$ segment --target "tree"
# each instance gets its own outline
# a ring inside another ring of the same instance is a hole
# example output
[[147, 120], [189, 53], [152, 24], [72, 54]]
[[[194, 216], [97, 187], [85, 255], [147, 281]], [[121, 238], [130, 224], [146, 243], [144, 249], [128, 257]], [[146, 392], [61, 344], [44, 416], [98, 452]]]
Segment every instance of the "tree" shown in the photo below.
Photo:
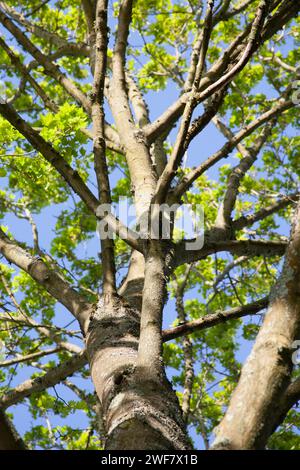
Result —
[[[186, 0], [123, 0], [113, 4], [105, 0], [0, 1], [1, 110], [1, 175], [3, 183], [0, 198], [3, 223], [0, 234], [1, 268], [1, 420], [0, 448], [137, 449], [188, 449], [193, 446], [217, 449], [300, 448], [299, 423], [300, 380], [294, 355], [300, 335], [300, 220], [299, 197], [298, 78], [297, 59], [299, 2], [294, 0]], [[203, 237], [188, 238], [175, 222], [187, 203], [193, 209], [204, 207], [205, 227]], [[110, 207], [126, 196], [136, 209], [137, 223], [133, 229], [117, 217]], [[16, 428], [24, 410], [19, 404], [26, 404], [26, 412], [35, 420], [20, 439], [6, 410], [13, 406]], [[84, 428], [81, 418], [72, 423], [71, 414], [85, 412]], [[241, 363], [250, 344], [253, 350], [242, 368]], [[162, 236], [162, 227], [168, 222], [169, 237]], [[173, 325], [163, 329], [164, 313]], [[96, 245], [96, 225], [100, 230], [100, 248]], [[165, 103], [176, 92], [177, 97], [168, 107]], [[154, 119], [153, 114], [163, 105], [165, 109]], [[169, 214], [170, 205], [178, 210]]]

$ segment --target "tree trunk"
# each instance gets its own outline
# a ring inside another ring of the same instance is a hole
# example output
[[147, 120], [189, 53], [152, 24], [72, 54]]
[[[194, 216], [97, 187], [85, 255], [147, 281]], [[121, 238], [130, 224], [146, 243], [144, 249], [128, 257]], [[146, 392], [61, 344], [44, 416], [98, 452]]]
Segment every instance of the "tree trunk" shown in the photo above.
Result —
[[132, 308], [120, 298], [115, 298], [110, 302], [105, 303], [101, 297], [97, 309], [91, 319], [86, 339], [87, 349], [93, 382], [101, 404], [103, 421], [106, 434], [106, 449], [111, 450], [173, 450], [186, 449], [190, 447], [186, 434], [185, 427], [177, 398], [163, 372], [154, 380], [148, 378], [137, 365], [137, 358], [140, 324], [140, 314], [138, 310]]

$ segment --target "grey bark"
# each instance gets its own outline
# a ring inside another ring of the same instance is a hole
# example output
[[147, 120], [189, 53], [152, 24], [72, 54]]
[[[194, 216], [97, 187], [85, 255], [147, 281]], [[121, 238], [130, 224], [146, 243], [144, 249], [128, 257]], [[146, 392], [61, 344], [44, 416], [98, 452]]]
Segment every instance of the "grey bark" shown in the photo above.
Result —
[[24, 442], [18, 434], [14, 426], [4, 411], [0, 410], [0, 450], [13, 450], [11, 451], [20, 450], [27, 450]]
[[291, 379], [293, 343], [300, 336], [300, 304], [299, 300], [300, 284], [300, 204], [298, 204], [295, 214], [294, 221], [282, 271], [272, 292], [268, 310], [250, 355], [242, 369], [240, 380], [233, 394], [227, 411], [217, 430], [217, 437], [211, 449], [263, 449], [282, 410], [281, 400], [286, 391]]
[[138, 364], [138, 356], [140, 313], [128, 305], [120, 298], [115, 298], [112, 303], [106, 304], [103, 297], [99, 302], [98, 308], [91, 318], [86, 340], [87, 350], [93, 382], [101, 405], [101, 412], [106, 435], [106, 449], [112, 450], [123, 449], [176, 450], [189, 448], [189, 443], [186, 436], [185, 429], [177, 399], [168, 381], [163, 373], [157, 374], [155, 379], [147, 375], [147, 371]]

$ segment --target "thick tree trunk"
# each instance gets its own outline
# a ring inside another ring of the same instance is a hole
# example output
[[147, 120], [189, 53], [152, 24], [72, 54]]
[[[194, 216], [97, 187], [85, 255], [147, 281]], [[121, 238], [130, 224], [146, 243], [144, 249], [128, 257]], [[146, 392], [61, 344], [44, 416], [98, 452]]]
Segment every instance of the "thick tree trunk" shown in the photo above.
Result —
[[98, 307], [91, 319], [86, 341], [92, 377], [101, 405], [103, 422], [106, 433], [106, 449], [112, 450], [116, 449], [120, 450], [137, 449], [143, 450], [174, 449], [188, 449], [189, 445], [186, 435], [185, 428], [177, 398], [164, 374], [160, 374], [155, 381], [146, 377], [137, 364], [137, 358], [140, 324], [140, 313], [128, 305], [120, 298], [115, 298], [112, 302], [105, 304], [103, 299], [100, 300]]
[[241, 376], [224, 418], [217, 429], [217, 437], [211, 449], [263, 449], [269, 437], [274, 430], [274, 425], [281, 413], [281, 399], [290, 382], [292, 367], [293, 342], [299, 338], [300, 328], [300, 203], [297, 209], [289, 243], [282, 272], [273, 290], [267, 313], [251, 353], [242, 370]]

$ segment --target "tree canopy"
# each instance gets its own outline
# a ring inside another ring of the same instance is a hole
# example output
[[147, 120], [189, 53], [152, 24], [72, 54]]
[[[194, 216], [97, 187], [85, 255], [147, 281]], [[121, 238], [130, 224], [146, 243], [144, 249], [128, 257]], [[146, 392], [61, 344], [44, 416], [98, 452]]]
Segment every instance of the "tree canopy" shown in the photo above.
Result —
[[[265, 380], [259, 374], [248, 393], [267, 395], [257, 412], [268, 423], [262, 432], [254, 424], [248, 441], [238, 445], [248, 448], [300, 449], [300, 387], [299, 368], [290, 361], [300, 335], [300, 311], [296, 304], [285, 318], [283, 306], [271, 327], [266, 325], [276, 306], [276, 293], [288, 303], [280, 287], [290, 269], [295, 269], [295, 289], [300, 289], [300, 231], [297, 204], [299, 197], [300, 142], [298, 137], [300, 92], [298, 0], [125, 0], [112, 2], [88, 0], [0, 0], [0, 207], [1, 215], [0, 246], [0, 384], [0, 448], [65, 449], [100, 449], [126, 440], [112, 431], [110, 404], [99, 378], [110, 366], [112, 344], [133, 348], [137, 358], [118, 365], [113, 377], [117, 385], [134, 370], [144, 370], [151, 381], [165, 369], [179, 400], [182, 416], [178, 418], [169, 411], [184, 435], [186, 422], [189, 442], [196, 448], [210, 448], [217, 428], [230, 440], [225, 411], [235, 409], [234, 399], [247, 381], [241, 370], [250, 350]], [[170, 241], [135, 238], [135, 226], [128, 231], [123, 220], [112, 213], [104, 218], [96, 212], [99, 204], [117, 204], [125, 196], [135, 207], [137, 216], [151, 217], [150, 204], [176, 203], [204, 209], [203, 247], [186, 249], [186, 234], [173, 223]], [[278, 344], [283, 371], [272, 363], [273, 346], [262, 353], [268, 342], [287, 334], [287, 344]], [[97, 225], [102, 217], [116, 237], [98, 240]], [[112, 332], [107, 319], [115, 307], [120, 310]], [[185, 441], [178, 430], [178, 449]], [[295, 211], [294, 228], [290, 238], [290, 229]]]

